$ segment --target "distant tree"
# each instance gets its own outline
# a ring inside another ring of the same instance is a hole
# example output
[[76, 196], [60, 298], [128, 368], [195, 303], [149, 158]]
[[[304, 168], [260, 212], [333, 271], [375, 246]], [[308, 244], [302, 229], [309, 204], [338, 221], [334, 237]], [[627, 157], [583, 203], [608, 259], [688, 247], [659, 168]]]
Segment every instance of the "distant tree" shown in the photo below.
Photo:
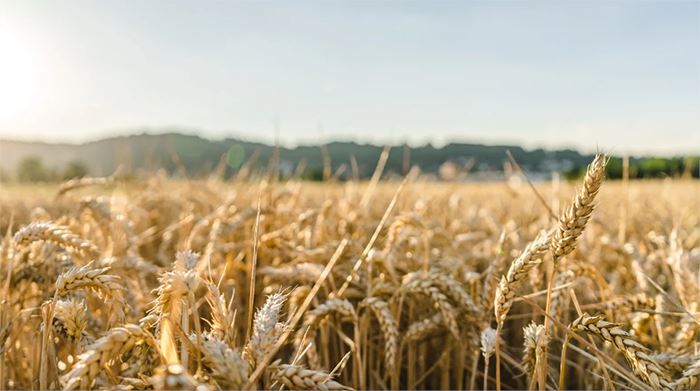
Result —
[[62, 179], [66, 180], [85, 177], [88, 173], [87, 166], [83, 162], [79, 161], [73, 161], [68, 163], [64, 169], [62, 176]]
[[672, 162], [667, 159], [659, 158], [648, 158], [641, 161], [639, 165], [640, 173], [642, 177], [647, 178], [654, 178], [659, 177], [670, 176], [673, 168]]
[[31, 157], [27, 157], [20, 161], [17, 168], [17, 179], [22, 182], [33, 182], [44, 181], [49, 180], [50, 174], [44, 166], [42, 162], [38, 157], [33, 156]]
[[581, 178], [582, 178], [585, 173], [585, 167], [575, 167], [569, 170], [568, 170], [563, 173], [564, 178], [569, 181], [577, 180]]
[[323, 179], [323, 169], [321, 168], [316, 167], [314, 168], [310, 168], [306, 169], [302, 175], [301, 174], [302, 179], [309, 181], [322, 181]]
[[623, 159], [618, 157], [611, 157], [606, 167], [606, 177], [609, 179], [618, 179], [622, 178], [623, 174]]
[[687, 157], [684, 161], [684, 169], [683, 176], [691, 178], [693, 177], [697, 178], [700, 177], [700, 157]]

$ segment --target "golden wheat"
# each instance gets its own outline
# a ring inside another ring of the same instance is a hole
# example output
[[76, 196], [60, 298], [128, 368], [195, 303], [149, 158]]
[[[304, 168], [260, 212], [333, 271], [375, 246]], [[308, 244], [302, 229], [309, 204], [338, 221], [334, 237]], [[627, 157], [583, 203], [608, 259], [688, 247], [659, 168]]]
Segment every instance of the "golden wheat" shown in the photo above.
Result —
[[[10, 186], [0, 201], [0, 389], [183, 389], [199, 391], [225, 389], [535, 389], [695, 389], [700, 375], [699, 340], [700, 201], [697, 182], [679, 179], [629, 182], [629, 197], [620, 197], [623, 188], [614, 180], [601, 187], [608, 158], [598, 154], [589, 167], [582, 183], [533, 184], [543, 198], [514, 181], [506, 187], [501, 183], [447, 184], [411, 177], [400, 187], [390, 181], [368, 185], [358, 181], [325, 183], [239, 179], [234, 182], [170, 179], [162, 175], [121, 183], [111, 195], [113, 178], [86, 179], [63, 184], [55, 198], [38, 195], [29, 197]], [[575, 195], [555, 222], [541, 202], [557, 205]], [[603, 313], [616, 324], [586, 313]]]

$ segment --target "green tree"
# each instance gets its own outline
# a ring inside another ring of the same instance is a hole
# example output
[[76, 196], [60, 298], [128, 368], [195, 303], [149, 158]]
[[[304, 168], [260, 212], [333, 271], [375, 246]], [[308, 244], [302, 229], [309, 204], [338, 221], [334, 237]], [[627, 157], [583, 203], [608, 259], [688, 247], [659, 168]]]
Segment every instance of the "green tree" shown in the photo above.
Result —
[[323, 179], [323, 170], [320, 168], [313, 168], [309, 169], [306, 169], [302, 175], [301, 174], [302, 179], [312, 181], [322, 181]]
[[84, 163], [80, 161], [73, 161], [68, 163], [64, 169], [62, 176], [63, 179], [66, 180], [85, 177], [88, 173], [88, 169]]
[[684, 168], [683, 175], [690, 178], [694, 177], [696, 178], [700, 177], [700, 157], [686, 157], [683, 163]]
[[17, 179], [22, 182], [32, 182], [45, 181], [49, 179], [49, 173], [41, 161], [38, 157], [33, 156], [25, 158], [18, 163], [17, 174]]
[[623, 174], [623, 162], [621, 158], [615, 157], [611, 157], [606, 167], [606, 177], [610, 179], [618, 179], [622, 178]]

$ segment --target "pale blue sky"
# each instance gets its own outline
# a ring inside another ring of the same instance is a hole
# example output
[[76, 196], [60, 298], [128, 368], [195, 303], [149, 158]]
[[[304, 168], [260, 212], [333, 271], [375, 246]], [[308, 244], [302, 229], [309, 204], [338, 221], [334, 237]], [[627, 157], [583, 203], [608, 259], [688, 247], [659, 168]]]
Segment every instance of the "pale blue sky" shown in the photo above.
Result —
[[523, 143], [527, 146], [573, 146], [589, 150], [600, 148], [617, 152], [692, 152], [700, 150], [700, 1], [491, 1], [487, 2], [443, 1], [404, 2], [316, 1], [235, 2], [231, 1], [16, 1], [0, 0], [0, 137], [80, 141], [121, 133], [128, 129], [172, 126], [199, 129], [204, 136], [215, 138], [234, 136], [265, 141], [274, 140], [274, 122], [278, 120], [280, 140], [286, 144], [343, 139], [376, 142], [476, 141]]

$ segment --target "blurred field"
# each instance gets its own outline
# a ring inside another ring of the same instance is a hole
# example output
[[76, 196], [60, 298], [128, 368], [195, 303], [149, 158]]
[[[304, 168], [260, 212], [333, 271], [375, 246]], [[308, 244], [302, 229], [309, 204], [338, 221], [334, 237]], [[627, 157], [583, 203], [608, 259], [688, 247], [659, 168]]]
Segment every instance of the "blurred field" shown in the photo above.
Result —
[[[537, 184], [540, 200], [524, 181], [481, 183], [443, 183], [412, 179], [399, 191], [400, 183], [349, 183], [176, 181], [159, 176], [130, 182], [112, 182], [70, 189], [59, 195], [58, 185], [4, 186], [0, 191], [0, 233], [8, 233], [2, 248], [3, 309], [0, 318], [0, 383], [3, 388], [76, 388], [237, 389], [241, 387], [275, 389], [496, 389], [604, 389], [685, 389], [696, 387], [700, 364], [698, 360], [700, 237], [700, 182], [691, 180], [613, 181], [603, 183], [592, 215], [572, 252], [558, 261], [555, 274], [550, 250], [534, 253], [530, 270], [511, 283], [511, 307], [499, 328], [493, 310], [499, 303], [499, 281], [533, 240], [558, 226], [559, 212], [569, 208], [581, 182]], [[549, 275], [554, 277], [550, 301], [551, 329], [543, 332]]]

